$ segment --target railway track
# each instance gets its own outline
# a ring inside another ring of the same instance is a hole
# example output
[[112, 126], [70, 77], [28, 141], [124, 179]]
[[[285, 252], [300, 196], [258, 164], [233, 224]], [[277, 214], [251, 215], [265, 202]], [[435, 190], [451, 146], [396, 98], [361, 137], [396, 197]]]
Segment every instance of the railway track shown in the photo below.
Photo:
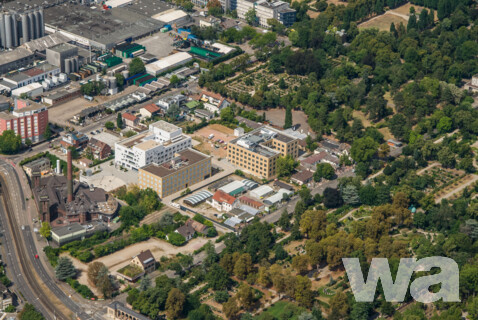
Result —
[[21, 232], [13, 213], [9, 192], [4, 189], [6, 185], [4, 178], [1, 174], [0, 176], [0, 199], [5, 210], [11, 235], [13, 240], [18, 259], [20, 262], [20, 269], [22, 270], [22, 274], [29, 286], [32, 292], [37, 298], [48, 313], [45, 317], [49, 319], [67, 320], [71, 317], [66, 316], [61, 309], [58, 308], [46, 295], [45, 291], [39, 283], [39, 278], [36, 277], [36, 273], [21, 236]]

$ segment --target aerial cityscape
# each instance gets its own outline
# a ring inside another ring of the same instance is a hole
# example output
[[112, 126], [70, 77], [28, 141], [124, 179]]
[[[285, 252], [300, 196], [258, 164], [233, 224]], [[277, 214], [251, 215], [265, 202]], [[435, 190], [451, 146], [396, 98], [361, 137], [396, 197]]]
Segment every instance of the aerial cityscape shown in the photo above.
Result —
[[149, 320], [170, 319], [205, 320], [478, 320], [478, 0], [5, 0], [0, 15], [0, 320]]

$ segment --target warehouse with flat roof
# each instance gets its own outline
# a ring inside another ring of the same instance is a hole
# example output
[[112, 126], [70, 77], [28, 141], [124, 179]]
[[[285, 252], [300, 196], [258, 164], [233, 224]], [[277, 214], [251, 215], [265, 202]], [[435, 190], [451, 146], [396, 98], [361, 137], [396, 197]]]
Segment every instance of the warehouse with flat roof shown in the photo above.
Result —
[[167, 71], [175, 67], [183, 65], [193, 60], [193, 57], [189, 54], [185, 52], [179, 52], [161, 59], [152, 63], [145, 65], [146, 72], [153, 76], [157, 76], [162, 73]]

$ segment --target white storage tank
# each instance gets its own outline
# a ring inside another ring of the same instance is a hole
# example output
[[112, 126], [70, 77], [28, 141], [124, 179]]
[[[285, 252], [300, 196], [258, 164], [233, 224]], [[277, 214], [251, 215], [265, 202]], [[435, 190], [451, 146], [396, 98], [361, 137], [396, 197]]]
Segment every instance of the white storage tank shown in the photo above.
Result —
[[62, 83], [66, 82], [67, 80], [68, 79], [66, 74], [64, 73], [60, 73], [59, 76], [59, 81]]

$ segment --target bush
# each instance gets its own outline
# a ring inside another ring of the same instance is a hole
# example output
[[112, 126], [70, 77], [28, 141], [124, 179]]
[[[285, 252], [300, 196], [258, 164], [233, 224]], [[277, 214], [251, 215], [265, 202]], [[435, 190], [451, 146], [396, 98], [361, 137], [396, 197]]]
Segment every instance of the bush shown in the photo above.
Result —
[[50, 246], [48, 246], [43, 249], [43, 250], [46, 255], [49, 262], [52, 266], [52, 267], [56, 267], [56, 266], [58, 263], [58, 258], [60, 253], [60, 249], [58, 248], [53, 248]]
[[170, 232], [172, 233], [168, 234], [168, 242], [176, 246], [182, 246], [186, 241], [185, 237], [180, 234], [176, 232]]
[[84, 298], [87, 299], [95, 298], [95, 296], [88, 286], [80, 284], [77, 280], [69, 278], [66, 282], [77, 292]]

